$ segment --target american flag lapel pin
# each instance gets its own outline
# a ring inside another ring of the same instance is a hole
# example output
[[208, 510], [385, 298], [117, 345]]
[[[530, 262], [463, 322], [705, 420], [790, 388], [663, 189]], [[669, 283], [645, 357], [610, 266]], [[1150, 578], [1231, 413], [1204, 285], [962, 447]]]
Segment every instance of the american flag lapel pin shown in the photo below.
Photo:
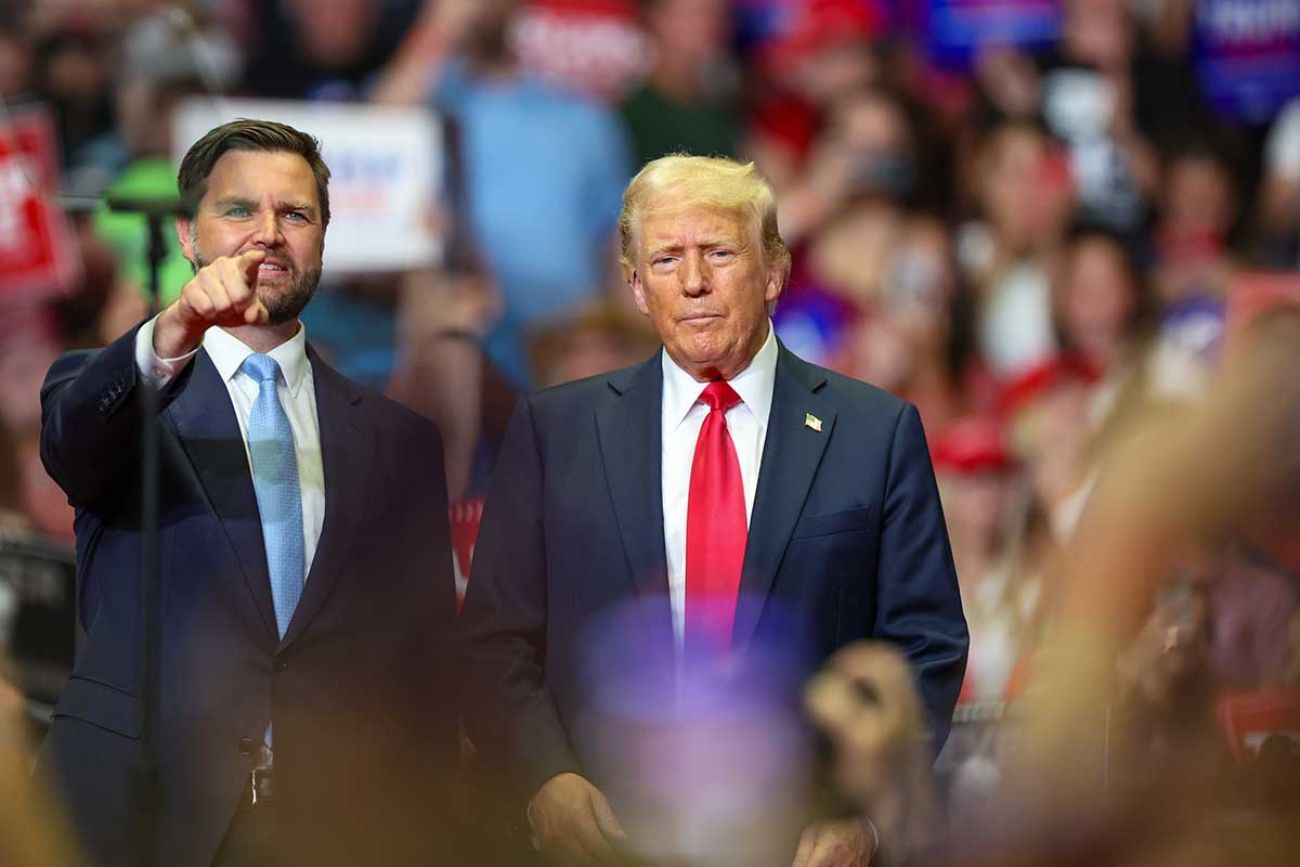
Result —
[[804, 422], [805, 426], [816, 432], [821, 432], [822, 428], [822, 420], [810, 413], [806, 413]]

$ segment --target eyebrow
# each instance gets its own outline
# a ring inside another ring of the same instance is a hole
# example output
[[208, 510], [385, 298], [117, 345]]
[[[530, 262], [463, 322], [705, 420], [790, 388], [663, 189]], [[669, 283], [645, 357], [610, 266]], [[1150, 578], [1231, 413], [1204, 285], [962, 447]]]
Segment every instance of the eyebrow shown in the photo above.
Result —
[[652, 247], [648, 252], [648, 256], [653, 257], [667, 253], [680, 252], [683, 248], [682, 244], [665, 244]]
[[[723, 246], [734, 247], [741, 250], [747, 249], [750, 245], [742, 240], [717, 236], [719, 237], [706, 238], [693, 245], [706, 250]], [[648, 252], [648, 256], [653, 256], [679, 252], [684, 249], [686, 245], [674, 242], [652, 247]]]
[[[226, 197], [216, 201], [214, 207], [218, 208], [235, 207], [240, 207], [252, 210], [257, 209], [257, 202], [251, 199], [243, 197]], [[276, 207], [281, 210], [308, 212], [314, 215], [316, 210], [314, 206], [305, 202], [292, 201], [281, 203]]]

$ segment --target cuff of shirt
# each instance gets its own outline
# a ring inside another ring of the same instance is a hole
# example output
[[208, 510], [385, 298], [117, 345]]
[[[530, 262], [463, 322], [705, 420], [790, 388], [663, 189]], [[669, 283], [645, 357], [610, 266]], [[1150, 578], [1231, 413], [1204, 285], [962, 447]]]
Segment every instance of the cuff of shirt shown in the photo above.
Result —
[[172, 358], [159, 358], [153, 347], [153, 334], [158, 317], [154, 316], [140, 327], [136, 334], [135, 359], [140, 373], [157, 388], [161, 389], [180, 373], [198, 351], [197, 347], [189, 353]]

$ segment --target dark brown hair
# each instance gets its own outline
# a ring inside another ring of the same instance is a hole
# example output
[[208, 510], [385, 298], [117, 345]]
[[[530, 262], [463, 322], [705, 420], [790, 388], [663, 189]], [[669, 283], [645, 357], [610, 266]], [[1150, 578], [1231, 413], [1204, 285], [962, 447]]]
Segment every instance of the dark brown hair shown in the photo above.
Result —
[[178, 184], [182, 202], [195, 209], [206, 192], [208, 179], [215, 164], [224, 153], [233, 150], [294, 153], [303, 157], [310, 166], [315, 180], [323, 225], [327, 226], [330, 219], [328, 191], [330, 171], [321, 157], [319, 142], [312, 136], [287, 125], [267, 120], [239, 119], [214, 128], [197, 141], [188, 151], [182, 160], [178, 174]]

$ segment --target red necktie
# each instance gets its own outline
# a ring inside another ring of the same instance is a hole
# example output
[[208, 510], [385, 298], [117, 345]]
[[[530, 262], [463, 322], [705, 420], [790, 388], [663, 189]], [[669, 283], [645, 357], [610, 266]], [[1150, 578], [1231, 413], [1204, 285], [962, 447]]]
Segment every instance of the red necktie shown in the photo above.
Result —
[[726, 381], [714, 381], [705, 388], [699, 400], [711, 408], [700, 431], [693, 460], [689, 491], [686, 539], [685, 645], [689, 654], [695, 649], [717, 652], [729, 648], [747, 538], [747, 520], [744, 491], [738, 457], [725, 420], [725, 412], [741, 400]]

